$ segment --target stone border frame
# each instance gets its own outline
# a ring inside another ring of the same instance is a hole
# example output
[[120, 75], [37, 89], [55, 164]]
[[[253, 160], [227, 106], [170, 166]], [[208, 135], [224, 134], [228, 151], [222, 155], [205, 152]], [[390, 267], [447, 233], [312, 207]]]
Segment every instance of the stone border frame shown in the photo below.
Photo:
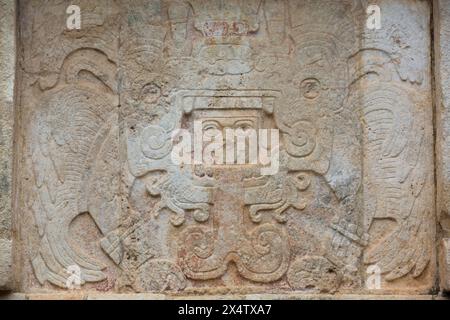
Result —
[[434, 0], [433, 4], [434, 36], [434, 52], [435, 104], [436, 160], [435, 164], [436, 174], [436, 179], [438, 232], [437, 234], [439, 246], [440, 288], [446, 291], [450, 291], [450, 0]]
[[16, 31], [17, 13], [15, 0], [0, 0], [0, 290], [13, 290], [12, 247], [12, 226], [13, 222], [12, 211], [12, 195], [13, 191], [12, 182], [13, 173], [14, 125], [14, 90], [16, 66]]

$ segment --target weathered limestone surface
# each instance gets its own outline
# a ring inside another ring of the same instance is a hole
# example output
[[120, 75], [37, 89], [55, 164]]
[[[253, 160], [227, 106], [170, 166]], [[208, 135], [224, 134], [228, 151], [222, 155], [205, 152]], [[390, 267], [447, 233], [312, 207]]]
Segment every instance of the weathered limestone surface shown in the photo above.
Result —
[[435, 66], [436, 74], [436, 141], [437, 158], [436, 160], [437, 174], [437, 200], [439, 221], [443, 239], [441, 243], [440, 262], [440, 269], [441, 287], [449, 292], [450, 288], [450, 249], [449, 245], [450, 233], [450, 1], [446, 0], [435, 1], [434, 7], [435, 25], [435, 48], [436, 62]]
[[[430, 294], [436, 279], [433, 123], [431, 75], [430, 1], [379, 0], [383, 22], [380, 30], [367, 30], [367, 0], [292, 0], [80, 1], [82, 29], [69, 31], [66, 26], [68, 1], [24, 1], [20, 2], [20, 141], [17, 208], [18, 218], [17, 257], [21, 292], [54, 294], [70, 288], [79, 275], [80, 295], [130, 293], [148, 293], [187, 296], [193, 295], [312, 294]], [[170, 135], [179, 128], [193, 133], [197, 123], [204, 132], [226, 133], [226, 129], [279, 129], [280, 144], [279, 169], [272, 175], [262, 175], [260, 165], [176, 165], [171, 156], [174, 145]], [[380, 286], [368, 286], [379, 274]]]
[[11, 231], [12, 221], [11, 199], [12, 193], [12, 166], [13, 158], [12, 154], [13, 146], [13, 126], [14, 122], [13, 109], [13, 105], [15, 70], [15, 57], [16, 51], [15, 47], [16, 37], [15, 26], [16, 22], [15, 15], [15, 5], [14, 1], [2, 0], [0, 2], [0, 290], [10, 289], [12, 284], [12, 271], [11, 267], [12, 259], [12, 235]]
[[440, 254], [440, 284], [441, 288], [445, 291], [450, 291], [450, 239], [446, 238], [444, 239], [443, 239], [441, 243]]

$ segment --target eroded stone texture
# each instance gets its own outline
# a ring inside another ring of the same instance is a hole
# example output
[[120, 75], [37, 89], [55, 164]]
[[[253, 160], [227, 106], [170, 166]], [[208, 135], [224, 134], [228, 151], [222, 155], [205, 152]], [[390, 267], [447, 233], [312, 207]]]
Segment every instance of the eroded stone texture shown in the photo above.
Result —
[[[23, 46], [21, 95], [23, 146], [21, 150], [20, 205], [23, 291], [36, 292], [66, 288], [70, 267], [79, 266], [83, 289], [110, 292], [177, 292], [184, 295], [276, 292], [333, 293], [366, 291], [367, 266], [376, 266], [381, 274], [381, 291], [426, 293], [435, 281], [432, 117], [430, 67], [430, 7], [427, 1], [378, 1], [383, 13], [382, 30], [366, 30], [366, 1], [238, 0], [144, 1], [81, 1], [82, 30], [66, 30], [65, 20], [68, 1], [48, 1], [44, 7], [33, 1], [21, 1], [21, 41]], [[192, 131], [197, 120], [205, 129], [224, 130], [230, 128], [279, 129], [281, 142], [279, 173], [263, 176], [258, 165], [176, 166], [171, 159], [171, 132], [180, 128]]]
[[448, 239], [443, 239], [441, 243], [440, 254], [440, 273], [441, 279], [440, 283], [441, 287], [444, 291], [450, 291], [450, 240]]
[[16, 52], [15, 45], [16, 40], [15, 23], [15, 1], [1, 0], [0, 3], [0, 290], [10, 289], [12, 284], [12, 268], [11, 270], [12, 252], [11, 227], [12, 223], [11, 197], [12, 193], [12, 174], [13, 126], [14, 122], [13, 107], [15, 64], [15, 56]]
[[450, 1], [444, 0], [434, 2], [435, 32], [435, 50], [436, 62], [435, 66], [436, 74], [436, 143], [437, 157], [436, 161], [437, 173], [437, 199], [439, 220], [443, 239], [441, 248], [441, 284], [446, 290], [450, 290], [450, 277], [448, 271], [450, 269], [448, 239], [450, 236], [450, 144], [450, 44]]

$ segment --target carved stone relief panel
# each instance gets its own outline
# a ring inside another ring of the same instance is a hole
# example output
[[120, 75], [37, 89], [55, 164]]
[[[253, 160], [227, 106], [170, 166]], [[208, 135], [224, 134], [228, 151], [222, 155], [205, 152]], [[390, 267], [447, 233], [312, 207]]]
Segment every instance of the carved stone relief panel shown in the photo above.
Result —
[[[20, 163], [22, 167], [18, 184], [19, 236], [22, 290], [32, 292], [67, 289], [72, 270], [79, 271], [81, 289], [109, 292], [163, 292], [187, 295], [213, 293], [305, 292], [324, 293], [367, 291], [368, 270], [378, 270], [383, 291], [428, 292], [434, 283], [435, 267], [434, 239], [435, 235], [430, 43], [430, 4], [425, 1], [377, 1], [385, 12], [381, 30], [366, 29], [366, 1], [248, 0], [210, 0], [168, 1], [140, 0], [136, 1], [79, 1], [84, 23], [80, 30], [67, 30], [65, 22], [68, 1], [50, 1], [43, 7], [32, 1], [21, 1]], [[279, 142], [276, 170], [266, 175], [260, 165], [251, 163], [177, 164], [172, 157], [179, 131], [196, 136], [196, 130], [226, 134], [230, 129], [278, 132]]]

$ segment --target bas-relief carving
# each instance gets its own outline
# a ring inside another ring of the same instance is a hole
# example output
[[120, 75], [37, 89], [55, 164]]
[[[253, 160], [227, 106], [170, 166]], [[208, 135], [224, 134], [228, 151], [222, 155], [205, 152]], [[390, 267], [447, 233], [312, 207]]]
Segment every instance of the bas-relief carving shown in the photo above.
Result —
[[[25, 259], [32, 263], [23, 269], [31, 274], [25, 289], [66, 287], [67, 267], [78, 264], [85, 288], [105, 291], [172, 292], [200, 293], [217, 288], [255, 292], [267, 290], [329, 292], [364, 289], [365, 269], [369, 264], [378, 264], [388, 288], [414, 289], [431, 284], [434, 229], [432, 181], [431, 119], [427, 113], [430, 99], [428, 50], [418, 49], [426, 46], [427, 5], [418, 5], [418, 22], [405, 22], [419, 40], [403, 32], [407, 25], [392, 25], [384, 31], [368, 34], [364, 29], [365, 7], [358, 1], [266, 1], [134, 1], [129, 5], [118, 3], [81, 31], [64, 31], [53, 26], [55, 40], [66, 45], [64, 52], [49, 52], [39, 42], [46, 35], [23, 20], [24, 43], [38, 46], [37, 55], [25, 48], [25, 66], [33, 60], [40, 61], [38, 71], [25, 68], [24, 77], [30, 85], [24, 94], [24, 152], [22, 157], [28, 168], [22, 175], [21, 205], [36, 228], [25, 227], [22, 237], [29, 247]], [[221, 130], [245, 125], [257, 129], [280, 129], [280, 171], [273, 176], [262, 176], [256, 166], [175, 166], [170, 159], [172, 131], [179, 128], [193, 130], [194, 120]], [[38, 20], [57, 13], [60, 5], [31, 12], [33, 4], [26, 4], [23, 13]], [[102, 12], [100, 3], [92, 10]]]
[[[419, 279], [427, 278], [431, 282], [430, 271], [434, 273], [434, 250], [433, 246], [435, 230], [433, 196], [433, 173], [426, 168], [431, 168], [433, 163], [432, 134], [431, 130], [432, 116], [430, 98], [429, 54], [422, 48], [427, 48], [430, 40], [428, 34], [421, 34], [417, 31], [429, 23], [427, 16], [420, 16], [414, 21], [407, 22], [408, 28], [399, 24], [393, 13], [396, 6], [402, 3], [389, 5], [383, 2], [388, 16], [384, 15], [384, 28], [377, 32], [366, 32], [363, 36], [363, 49], [355, 56], [359, 61], [359, 65], [354, 69], [356, 84], [360, 86], [356, 94], [361, 96], [358, 100], [362, 113], [366, 171], [364, 178], [365, 228], [369, 230], [371, 242], [363, 257], [366, 263], [375, 264], [379, 267], [387, 282], [402, 278]], [[429, 11], [428, 4], [421, 3], [421, 10]]]
[[12, 196], [13, 190], [12, 186], [13, 174], [12, 163], [13, 165], [13, 137], [14, 115], [13, 109], [14, 101], [15, 62], [16, 40], [16, 29], [15, 22], [16, 10], [15, 3], [1, 0], [0, 3], [0, 151], [0, 255], [0, 290], [9, 290], [13, 287], [12, 266]]

